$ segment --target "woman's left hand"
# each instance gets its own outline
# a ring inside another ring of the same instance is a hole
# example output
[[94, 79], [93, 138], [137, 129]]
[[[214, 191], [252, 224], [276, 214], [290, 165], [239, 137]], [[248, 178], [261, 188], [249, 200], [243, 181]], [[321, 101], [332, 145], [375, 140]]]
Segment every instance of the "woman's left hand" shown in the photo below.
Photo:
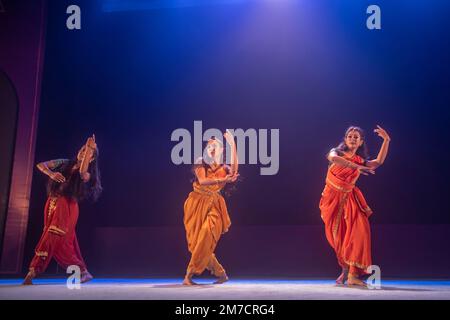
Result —
[[235, 144], [234, 138], [230, 131], [227, 130], [223, 135], [224, 136], [226, 141], [232, 146]]
[[386, 141], [390, 141], [391, 138], [390, 137], [388, 133], [383, 128], [378, 125], [377, 124], [377, 128], [373, 131], [376, 133], [382, 138]]
[[96, 149], [97, 147], [95, 140], [95, 135], [93, 135], [87, 139], [86, 145], [87, 147], [92, 149]]
[[88, 172], [83, 173], [81, 175], [81, 179], [82, 177], [83, 182], [85, 182], [85, 183], [89, 181], [90, 177], [90, 173]]

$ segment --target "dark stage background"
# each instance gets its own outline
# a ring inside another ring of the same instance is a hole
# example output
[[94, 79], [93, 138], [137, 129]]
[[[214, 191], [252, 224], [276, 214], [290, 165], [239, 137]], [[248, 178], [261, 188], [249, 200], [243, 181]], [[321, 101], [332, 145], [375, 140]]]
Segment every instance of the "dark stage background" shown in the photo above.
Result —
[[[411, 276], [444, 277], [450, 273], [449, 235], [450, 213], [446, 202], [448, 195], [449, 157], [450, 46], [447, 37], [450, 26], [448, 0], [376, 1], [382, 11], [382, 31], [369, 31], [366, 27], [366, 8], [372, 1], [226, 1], [216, 4], [181, 7], [182, 1], [145, 1], [146, 9], [136, 1], [49, 1], [45, 64], [35, 161], [74, 156], [89, 134], [95, 133], [99, 145], [104, 194], [96, 204], [82, 204], [78, 232], [83, 252], [93, 274], [183, 275], [188, 257], [182, 224], [183, 203], [191, 188], [191, 167], [172, 165], [170, 134], [176, 128], [193, 129], [193, 120], [202, 120], [204, 128], [280, 128], [280, 170], [276, 176], [259, 176], [259, 165], [242, 165], [240, 171], [243, 178], [228, 203], [233, 225], [219, 245], [218, 254], [232, 275], [303, 276], [333, 276], [337, 271], [332, 251], [325, 242], [318, 206], [327, 167], [325, 155], [330, 148], [338, 144], [347, 126], [355, 124], [366, 128], [371, 155], [375, 157], [382, 140], [371, 132], [378, 123], [392, 135], [391, 150], [385, 165], [372, 177], [361, 177], [360, 184], [373, 211], [374, 259], [386, 276]], [[42, 229], [45, 180], [36, 170], [33, 181], [29, 228], [25, 263], [29, 262]], [[82, 30], [70, 31], [65, 28], [66, 9], [69, 4], [80, 4], [82, 12]], [[151, 3], [162, 5], [151, 10]]]

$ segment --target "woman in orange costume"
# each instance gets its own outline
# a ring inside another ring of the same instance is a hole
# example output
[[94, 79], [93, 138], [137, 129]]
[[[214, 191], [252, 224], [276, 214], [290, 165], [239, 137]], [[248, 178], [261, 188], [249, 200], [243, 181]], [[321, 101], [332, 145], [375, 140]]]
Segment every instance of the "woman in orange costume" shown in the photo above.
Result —
[[360, 286], [366, 285], [360, 278], [367, 273], [366, 269], [372, 264], [371, 255], [371, 237], [369, 219], [372, 212], [359, 188], [354, 185], [361, 174], [365, 175], [374, 174], [376, 169], [384, 163], [389, 149], [390, 138], [387, 132], [378, 125], [374, 131], [384, 140], [376, 160], [368, 160], [364, 134], [363, 130], [358, 127], [351, 127], [347, 130], [342, 143], [337, 147], [331, 150], [327, 156], [330, 163], [326, 179], [326, 183], [320, 203], [321, 216], [325, 224], [326, 238], [334, 250], [339, 264], [342, 268], [342, 272], [336, 281], [337, 284], [344, 284]]
[[230, 132], [226, 132], [224, 136], [226, 140], [231, 147], [231, 162], [230, 166], [222, 164], [223, 147], [222, 142], [214, 138], [208, 141], [207, 147], [207, 157], [197, 160], [194, 169], [196, 178], [193, 184], [193, 188], [184, 204], [184, 223], [186, 232], [186, 236], [191, 257], [183, 283], [183, 285], [196, 285], [191, 278], [202, 273], [206, 269], [219, 279], [214, 283], [219, 284], [227, 281], [228, 277], [224, 269], [217, 259], [214, 253], [217, 244], [222, 234], [227, 232], [231, 223], [226, 204], [224, 199], [220, 192], [224, 188], [226, 184], [236, 182], [238, 175], [238, 162], [235, 142], [233, 137]]
[[48, 188], [48, 197], [44, 212], [44, 230], [35, 251], [35, 255], [30, 264], [29, 271], [23, 283], [25, 285], [31, 285], [34, 278], [39, 274], [45, 271], [53, 257], [65, 269], [72, 265], [76, 265], [80, 268], [81, 274], [80, 282], [84, 283], [92, 279], [92, 275], [88, 271], [80, 251], [75, 230], [79, 214], [78, 201], [91, 197], [96, 200], [102, 191], [98, 166], [98, 151], [94, 136], [91, 136], [80, 150], [76, 158], [72, 160], [60, 159], [39, 163], [37, 166], [40, 171], [49, 176]]

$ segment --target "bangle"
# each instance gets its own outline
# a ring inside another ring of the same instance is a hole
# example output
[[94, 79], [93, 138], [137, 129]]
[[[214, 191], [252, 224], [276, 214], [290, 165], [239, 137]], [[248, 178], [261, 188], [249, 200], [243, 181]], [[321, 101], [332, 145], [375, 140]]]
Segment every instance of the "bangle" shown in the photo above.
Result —
[[348, 167], [353, 168], [351, 169], [356, 169], [359, 167], [354, 163], [352, 162], [347, 160], [348, 162]]

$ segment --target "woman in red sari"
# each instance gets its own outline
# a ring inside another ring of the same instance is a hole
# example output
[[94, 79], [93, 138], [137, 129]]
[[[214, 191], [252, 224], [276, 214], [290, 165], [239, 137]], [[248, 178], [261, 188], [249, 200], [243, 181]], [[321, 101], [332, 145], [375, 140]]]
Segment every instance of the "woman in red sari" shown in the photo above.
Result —
[[80, 282], [85, 283], [93, 278], [87, 269], [81, 254], [75, 231], [79, 212], [78, 201], [90, 198], [96, 200], [102, 191], [98, 166], [98, 151], [95, 141], [95, 136], [91, 136], [80, 150], [76, 158], [72, 160], [61, 159], [44, 162], [37, 165], [40, 171], [49, 176], [49, 180], [47, 188], [48, 196], [44, 212], [44, 229], [35, 251], [35, 255], [31, 262], [28, 273], [22, 284], [31, 285], [34, 277], [45, 271], [53, 257], [59, 265], [65, 269], [73, 264], [79, 266], [81, 273]]
[[326, 183], [319, 206], [321, 211], [321, 217], [325, 224], [326, 238], [336, 254], [338, 262], [343, 271], [336, 281], [337, 284], [344, 284], [360, 286], [366, 285], [360, 278], [366, 274], [366, 269], [372, 264], [371, 255], [371, 237], [369, 219], [372, 212], [359, 188], [354, 185], [361, 174], [365, 175], [374, 174], [376, 168], [383, 164], [387, 156], [390, 140], [388, 133], [378, 125], [374, 131], [384, 140], [376, 160], [368, 160], [366, 144], [363, 130], [358, 127], [351, 127], [347, 130], [342, 143], [330, 151], [327, 157], [330, 163], [326, 179]]

